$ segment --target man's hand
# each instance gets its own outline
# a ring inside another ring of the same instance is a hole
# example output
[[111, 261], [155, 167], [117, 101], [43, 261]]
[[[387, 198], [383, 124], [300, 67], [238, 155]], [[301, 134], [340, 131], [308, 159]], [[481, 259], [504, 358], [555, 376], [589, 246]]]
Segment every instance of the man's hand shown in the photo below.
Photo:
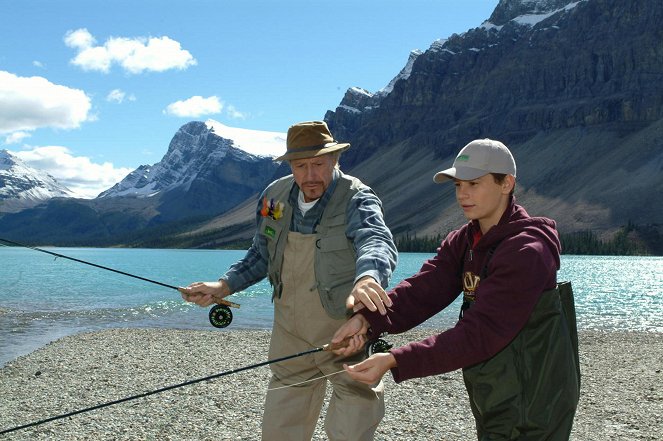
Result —
[[393, 303], [379, 283], [369, 276], [364, 276], [356, 283], [346, 301], [346, 307], [356, 312], [364, 307], [368, 308], [371, 311], [379, 311], [382, 316], [386, 314], [386, 307], [391, 307]]
[[351, 366], [344, 364], [343, 367], [350, 377], [357, 381], [371, 385], [380, 381], [385, 373], [392, 368], [397, 367], [397, 363], [395, 358], [392, 354], [387, 352], [388, 353], [378, 353], [359, 363]]
[[333, 352], [338, 355], [347, 356], [351, 355], [361, 350], [364, 346], [367, 340], [366, 336], [369, 326], [368, 322], [362, 315], [358, 314], [349, 319], [349, 320], [338, 329], [332, 338], [331, 343], [334, 345], [340, 344], [347, 338], [347, 345], [338, 349], [334, 349]]
[[217, 282], [195, 282], [185, 287], [178, 288], [182, 297], [185, 301], [194, 303], [199, 306], [205, 307], [213, 304], [220, 303], [222, 299], [231, 294], [229, 286], [222, 280]]

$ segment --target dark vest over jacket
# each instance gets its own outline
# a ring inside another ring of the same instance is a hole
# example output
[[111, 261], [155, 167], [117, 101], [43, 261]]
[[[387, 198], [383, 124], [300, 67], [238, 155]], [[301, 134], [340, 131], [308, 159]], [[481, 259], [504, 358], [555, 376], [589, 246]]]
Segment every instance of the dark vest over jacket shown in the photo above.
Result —
[[[345, 318], [349, 312], [345, 306], [345, 301], [352, 289], [356, 273], [356, 255], [353, 244], [346, 236], [347, 220], [347, 203], [359, 190], [362, 184], [358, 179], [341, 174], [316, 229], [316, 237], [315, 272], [318, 290], [322, 304], [329, 316], [336, 319]], [[280, 179], [271, 184], [265, 193], [267, 198], [276, 202], [283, 202], [285, 206], [282, 218], [263, 217], [258, 232], [266, 238], [269, 255], [268, 268], [268, 276], [273, 289], [273, 297], [285, 295], [281, 278], [281, 270], [283, 262], [283, 254], [295, 207], [292, 206], [289, 200], [290, 191], [295, 183], [292, 175]]]

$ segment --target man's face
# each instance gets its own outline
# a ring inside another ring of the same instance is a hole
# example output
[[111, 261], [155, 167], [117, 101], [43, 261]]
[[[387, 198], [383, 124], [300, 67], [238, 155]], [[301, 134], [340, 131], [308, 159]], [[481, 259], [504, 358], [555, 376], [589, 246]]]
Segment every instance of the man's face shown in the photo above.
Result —
[[304, 195], [304, 201], [309, 202], [320, 198], [328, 187], [332, 180], [335, 163], [334, 155], [326, 154], [310, 158], [290, 160], [290, 165], [295, 181]]
[[456, 188], [456, 198], [467, 219], [478, 221], [484, 234], [489, 228], [498, 223], [508, 203], [510, 193], [512, 186], [512, 179], [509, 175], [502, 184], [497, 183], [491, 174], [487, 174], [477, 179], [471, 180], [462, 180], [454, 179], [454, 183]]

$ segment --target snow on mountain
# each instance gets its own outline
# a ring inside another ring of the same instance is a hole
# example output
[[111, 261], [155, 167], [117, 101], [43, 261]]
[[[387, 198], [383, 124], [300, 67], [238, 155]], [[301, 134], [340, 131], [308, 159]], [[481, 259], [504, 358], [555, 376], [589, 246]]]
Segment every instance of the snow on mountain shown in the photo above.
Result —
[[525, 14], [517, 17], [512, 20], [519, 24], [532, 27], [551, 16], [563, 10], [566, 11], [570, 10], [576, 7], [580, 1], [569, 4], [561, 8], [548, 12], [543, 12], [531, 14]]
[[581, 2], [586, 0], [573, 1], [567, 0], [501, 0], [490, 19], [483, 23], [480, 27], [486, 30], [494, 29], [498, 31], [502, 29], [503, 25], [509, 22], [524, 26], [532, 27], [540, 22], [561, 11], [567, 11], [573, 9]]
[[59, 182], [48, 173], [29, 167], [19, 158], [11, 154], [6, 150], [0, 150], [0, 212], [13, 212], [34, 206], [53, 197], [73, 197], [73, 192]]
[[281, 132], [261, 131], [230, 127], [209, 118], [205, 123], [209, 129], [213, 131], [216, 135], [233, 141], [233, 146], [253, 155], [260, 156], [277, 157], [285, 153], [286, 147], [286, 133]]

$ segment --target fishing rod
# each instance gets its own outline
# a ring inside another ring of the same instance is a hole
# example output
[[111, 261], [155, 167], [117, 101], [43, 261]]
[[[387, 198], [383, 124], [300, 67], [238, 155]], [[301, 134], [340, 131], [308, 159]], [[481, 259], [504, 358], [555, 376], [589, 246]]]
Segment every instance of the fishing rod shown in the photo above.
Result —
[[[14, 246], [22, 247], [45, 253], [56, 257], [57, 258], [62, 258], [99, 268], [138, 279], [164, 287], [180, 291], [178, 287], [115, 269], [65, 255], [13, 241], [8, 239], [0, 238], [0, 242]], [[239, 308], [239, 304], [222, 299], [221, 298], [220, 303], [210, 309], [208, 317], [211, 324], [217, 328], [226, 328], [232, 321], [233, 316], [230, 307]]]
[[164, 387], [154, 390], [115, 400], [99, 404], [67, 413], [58, 415], [7, 429], [0, 431], [0, 435], [9, 433], [61, 419], [122, 403], [134, 400], [152, 395], [174, 389], [210, 380], [275, 363], [284, 361], [306, 355], [323, 351], [330, 351], [347, 346], [347, 341], [350, 338], [335, 344], [330, 343], [320, 347], [290, 355], [275, 359], [269, 360], [255, 364], [246, 366], [200, 378], [191, 380], [181, 383]]

